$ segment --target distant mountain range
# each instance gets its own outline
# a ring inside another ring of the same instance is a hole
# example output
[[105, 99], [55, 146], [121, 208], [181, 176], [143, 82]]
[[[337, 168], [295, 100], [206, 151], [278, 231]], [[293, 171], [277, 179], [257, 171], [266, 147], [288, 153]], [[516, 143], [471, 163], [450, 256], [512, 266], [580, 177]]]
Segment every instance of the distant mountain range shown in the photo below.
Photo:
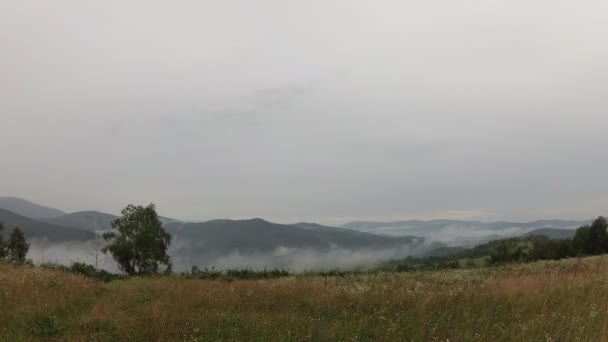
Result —
[[[284, 266], [292, 266], [294, 259], [311, 257], [315, 253], [326, 253], [331, 250], [350, 251], [388, 250], [388, 256], [403, 257], [406, 252], [423, 244], [424, 239], [412, 236], [388, 237], [341, 228], [329, 227], [311, 223], [300, 223], [289, 225], [272, 223], [259, 218], [247, 220], [216, 220], [195, 223], [160, 217], [164, 227], [173, 237], [170, 253], [183, 264], [208, 264], [207, 260], [214, 260], [232, 255], [271, 255], [280, 254], [280, 258], [291, 261]], [[21, 227], [28, 239], [44, 240], [53, 243], [67, 242], [74, 249], [73, 242], [91, 240], [94, 236], [94, 232], [105, 231], [111, 228], [111, 223], [119, 216], [93, 211], [83, 211], [35, 220], [5, 209], [0, 209], [0, 221], [6, 225], [6, 233], [15, 226]], [[61, 211], [48, 208], [47, 213], [55, 215]], [[12, 202], [30, 203], [19, 198]], [[16, 207], [13, 203], [9, 203], [12, 208]], [[294, 254], [295, 250], [303, 254]], [[39, 211], [34, 215], [41, 216]]]
[[8, 235], [11, 229], [17, 226], [21, 228], [27, 238], [36, 238], [53, 242], [78, 241], [87, 241], [94, 237], [92, 233], [88, 231], [80, 229], [67, 227], [36, 220], [20, 215], [5, 209], [0, 209], [0, 222], [5, 226], [4, 234]]
[[54, 218], [43, 220], [46, 222], [57, 225], [91, 231], [98, 231], [111, 229], [111, 222], [117, 218], [115, 215], [103, 213], [95, 211], [81, 211]]
[[[81, 211], [50, 219], [43, 220], [43, 221], [50, 223], [67, 227], [82, 229], [90, 231], [102, 231], [111, 229], [111, 224], [118, 216], [110, 214], [93, 211]], [[178, 220], [159, 216], [160, 221], [164, 224], [181, 222]]]
[[[502, 222], [487, 223], [475, 221], [442, 220], [424, 221], [417, 220], [393, 222], [352, 222], [339, 227], [324, 226], [315, 223], [277, 224], [259, 218], [247, 220], [215, 220], [204, 222], [187, 222], [161, 217], [164, 227], [173, 237], [171, 253], [185, 264], [205, 264], [205, 260], [224, 260], [230, 256], [259, 255], [266, 253], [274, 258], [291, 258], [291, 263], [310, 257], [311, 253], [302, 251], [315, 251], [311, 254], [340, 250], [340, 257], [364, 262], [369, 254], [369, 259], [403, 257], [413, 253], [420, 255], [432, 249], [444, 253], [507, 237], [535, 235], [544, 235], [554, 238], [565, 238], [573, 236], [574, 229], [591, 221], [578, 221], [547, 220], [524, 223]], [[54, 243], [92, 240], [95, 232], [109, 230], [116, 215], [92, 211], [83, 211], [67, 214], [60, 210], [40, 205], [15, 197], [0, 197], [0, 220], [5, 226], [5, 235], [14, 226], [20, 226], [27, 237]], [[366, 255], [360, 251], [377, 251]], [[322, 261], [332, 257], [325, 256]], [[349, 251], [359, 253], [351, 255]]]
[[[588, 224], [592, 221], [554, 220], [542, 220], [521, 223], [515, 222], [489, 222], [450, 220], [437, 220], [427, 221], [412, 220], [408, 221], [386, 222], [350, 222], [341, 227], [369, 233], [390, 236], [412, 235], [426, 238], [432, 241], [437, 241], [449, 246], [473, 246], [493, 240], [510, 237], [520, 236], [541, 229], [573, 230], [583, 225]], [[548, 230], [543, 231], [548, 234]]]
[[531, 222], [522, 222], [524, 223], [502, 221], [498, 222], [465, 221], [457, 220], [434, 220], [428, 221], [411, 220], [407, 221], [385, 222], [352, 222], [342, 225], [343, 228], [354, 229], [362, 231], [374, 230], [392, 232], [401, 232], [409, 230], [439, 230], [447, 226], [477, 227], [492, 230], [499, 230], [513, 228], [530, 229], [542, 227], [545, 228], [549, 227], [566, 229], [578, 227], [582, 225], [589, 224], [591, 220], [584, 221], [566, 220], [539, 220]]
[[189, 223], [177, 222], [166, 224], [165, 228], [169, 233], [183, 241], [184, 245], [200, 254], [207, 253], [215, 254], [237, 250], [242, 253], [265, 252], [271, 251], [279, 247], [292, 248], [312, 248], [322, 250], [337, 247], [349, 249], [378, 248], [394, 247], [406, 244], [422, 244], [423, 239], [411, 236], [403, 237], [386, 237], [339, 228], [329, 227], [313, 224], [302, 223], [291, 225], [276, 224], [258, 218], [247, 220], [215, 220], [199, 223]]
[[47, 219], [59, 217], [66, 214], [66, 213], [60, 210], [48, 207], [33, 203], [23, 199], [16, 197], [0, 197], [0, 208], [5, 209], [17, 214], [33, 219]]
[[544, 236], [548, 237], [552, 239], [564, 239], [573, 238], [577, 230], [569, 229], [564, 229], [544, 228], [540, 228], [527, 233], [521, 237], [538, 236]]

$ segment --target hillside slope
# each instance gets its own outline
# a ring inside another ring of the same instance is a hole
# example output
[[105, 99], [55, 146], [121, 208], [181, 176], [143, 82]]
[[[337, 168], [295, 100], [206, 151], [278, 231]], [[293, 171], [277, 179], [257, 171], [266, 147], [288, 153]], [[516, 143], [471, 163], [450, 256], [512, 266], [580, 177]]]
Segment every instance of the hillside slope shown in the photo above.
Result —
[[423, 237], [430, 241], [437, 241], [451, 247], [465, 246], [470, 247], [496, 239], [517, 237], [538, 229], [548, 228], [557, 229], [574, 229], [591, 222], [583, 221], [541, 220], [530, 222], [490, 222], [447, 220], [439, 220], [425, 221], [411, 220], [409, 221], [387, 222], [351, 222], [340, 227], [365, 232], [392, 236], [411, 235]]
[[261, 219], [249, 220], [216, 220], [199, 223], [173, 223], [165, 225], [165, 229], [174, 237], [170, 251], [177, 269], [188, 269], [193, 265], [208, 267], [214, 266], [220, 269], [246, 267], [255, 268], [274, 267], [298, 270], [348, 268], [368, 267], [390, 259], [402, 258], [410, 254], [416, 248], [423, 245], [423, 239], [415, 237], [386, 237], [335, 228], [308, 229], [290, 225], [275, 224]]
[[84, 230], [56, 225], [31, 219], [4, 209], [0, 209], [0, 222], [4, 224], [5, 230], [5, 235], [7, 235], [12, 228], [16, 226], [21, 227], [27, 239], [35, 238], [48, 240], [50, 242], [81, 241], [87, 240], [93, 237], [93, 234]]
[[105, 283], [62, 272], [0, 263], [0, 282], [4, 296], [0, 294], [0, 341], [330, 341], [608, 341], [608, 301], [602, 299], [608, 297], [608, 265], [598, 257], [516, 265], [508, 267], [402, 273], [351, 274], [346, 277], [330, 276], [298, 276], [278, 279], [221, 281], [192, 279], [181, 277], [138, 277]]
[[94, 211], [81, 211], [79, 212], [71, 213], [56, 218], [44, 220], [49, 223], [63, 226], [91, 231], [106, 230], [111, 228], [111, 222], [117, 218], [117, 216], [105, 213]]
[[397, 238], [378, 236], [371, 234], [350, 231], [345, 229], [327, 227], [322, 229], [309, 229], [291, 225], [276, 224], [260, 219], [252, 219], [250, 220], [215, 220], [199, 223], [172, 223], [165, 225], [165, 229], [174, 236], [189, 242], [190, 247], [200, 249], [202, 253], [220, 254], [237, 250], [241, 252], [264, 252], [271, 251], [279, 247], [294, 248], [304, 248], [327, 249], [333, 246], [337, 246], [345, 248], [376, 248], [421, 243], [422, 239], [414, 237], [401, 237]]
[[1, 208], [32, 219], [46, 219], [58, 217], [67, 214], [60, 210], [53, 208], [48, 207], [41, 205], [16, 197], [0, 197], [0, 208]]
[[207, 249], [222, 251], [238, 250], [246, 252], [255, 251], [269, 251], [278, 247], [297, 248], [328, 248], [332, 246], [338, 246], [346, 248], [368, 248], [394, 246], [404, 244], [421, 243], [422, 239], [415, 237], [388, 237], [352, 231], [345, 229], [318, 226], [321, 229], [313, 229], [303, 228], [296, 225], [285, 225], [272, 223], [261, 219], [253, 219], [249, 220], [215, 220], [199, 223], [172, 223], [165, 225], [165, 229], [173, 235], [192, 242], [198, 242]]
[[577, 230], [567, 229], [540, 228], [542, 229], [537, 229], [522, 235], [522, 237], [535, 236], [545, 236], [552, 239], [562, 239], [573, 238]]

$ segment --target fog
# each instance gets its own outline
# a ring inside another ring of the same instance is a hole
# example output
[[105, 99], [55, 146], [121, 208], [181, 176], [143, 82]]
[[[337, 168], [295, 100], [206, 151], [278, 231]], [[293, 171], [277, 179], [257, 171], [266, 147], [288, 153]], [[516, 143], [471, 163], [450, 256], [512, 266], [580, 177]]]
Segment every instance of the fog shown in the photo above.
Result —
[[[50, 243], [43, 239], [31, 239], [29, 242], [31, 246], [26, 257], [37, 264], [46, 263], [58, 263], [64, 265], [70, 265], [75, 262], [82, 262], [95, 265], [95, 247], [92, 241], [86, 242], [79, 242], [75, 241], [60, 243]], [[98, 254], [98, 268], [117, 273], [118, 269], [116, 264], [109, 255]]]
[[249, 268], [255, 269], [274, 268], [282, 268], [297, 272], [342, 269], [367, 269], [378, 265], [379, 263], [393, 259], [400, 259], [412, 255], [421, 255], [429, 246], [419, 246], [403, 245], [398, 247], [377, 249], [369, 248], [354, 250], [334, 246], [327, 250], [323, 250], [311, 248], [298, 248], [278, 247], [270, 252], [264, 252], [244, 253], [236, 250], [224, 255], [207, 259], [198, 259], [194, 256], [185, 257], [177, 256], [173, 259], [179, 267], [187, 267], [190, 263], [185, 260], [191, 260], [193, 264], [203, 267], [220, 269]]
[[361, 231], [376, 234], [392, 236], [397, 236], [412, 235], [422, 237], [429, 241], [438, 242], [452, 247], [457, 246], [472, 246], [493, 237], [511, 237], [520, 236], [538, 228], [506, 227], [508, 228], [494, 229], [482, 228], [474, 225], [450, 224], [437, 229], [428, 229], [424, 228], [418, 229], [413, 229], [401, 226], [393, 226], [369, 229], [361, 229]]
[[[353, 250], [334, 246], [328, 249], [278, 247], [269, 252], [259, 252], [245, 253], [235, 250], [213, 256], [198, 255], [195, 251], [182, 249], [178, 251], [179, 240], [176, 240], [169, 252], [173, 264], [174, 270], [178, 272], [189, 271], [193, 265], [221, 270], [225, 269], [246, 268], [256, 269], [273, 268], [284, 268], [295, 272], [329, 270], [367, 269], [389, 260], [402, 258], [412, 255], [421, 255], [434, 245], [431, 244], [409, 245], [402, 245], [397, 247], [377, 249], [369, 248]], [[74, 242], [51, 244], [43, 240], [33, 239], [31, 243], [30, 250], [27, 257], [37, 264], [44, 263], [59, 263], [67, 266], [75, 262], [83, 262], [94, 265], [95, 258], [93, 255], [94, 249], [90, 243]], [[99, 268], [114, 272], [119, 272], [117, 266], [110, 256], [106, 256], [102, 254], [99, 258]]]
[[89, 210], [117, 213], [128, 203], [156, 203], [166, 216], [186, 220], [261, 217], [279, 223], [308, 221], [335, 225], [354, 220], [387, 220], [453, 218], [472, 220], [533, 220], [542, 218], [587, 219], [604, 210], [608, 194], [605, 128], [608, 124], [608, 43], [607, 1], [596, 0], [478, 1], [375, 0], [339, 1], [143, 1], [18, 0], [0, 2], [0, 154], [3, 158], [0, 186], [4, 195], [14, 195], [70, 211]]
[[[476, 224], [463, 222], [446, 224], [442, 226], [429, 228], [428, 226], [416, 227], [400, 225], [387, 226], [359, 229], [361, 231], [375, 234], [391, 236], [398, 236], [411, 235], [425, 238], [427, 242], [434, 242], [442, 244], [449, 247], [471, 247], [492, 240], [511, 237], [518, 237], [540, 228], [546, 228], [542, 224], [534, 227], [505, 226], [498, 228], [489, 228], [482, 223]], [[551, 227], [561, 229], [574, 229], [579, 227], [582, 223], [569, 226]]]
[[[297, 272], [342, 269], [365, 269], [393, 259], [401, 259], [409, 256], [422, 257], [438, 247], [472, 247], [493, 240], [512, 237], [518, 237], [537, 229], [549, 226], [560, 229], [574, 229], [589, 222], [583, 221], [560, 221], [521, 223], [499, 222], [493, 223], [454, 221], [410, 222], [380, 223], [367, 222], [353, 223], [352, 229], [377, 235], [394, 236], [410, 236], [419, 237], [410, 243], [384, 248], [363, 248], [351, 249], [333, 245], [328, 248], [298, 248], [278, 246], [271, 250], [258, 250], [222, 249], [186, 238], [178, 234], [174, 235], [168, 251], [171, 257], [174, 270], [180, 272], [190, 270], [193, 265], [203, 268], [227, 269], [244, 268], [258, 269], [271, 268], [282, 268]], [[98, 267], [114, 272], [119, 271], [111, 256], [101, 253], [102, 239], [85, 242], [50, 243], [47, 239], [32, 239], [28, 258], [37, 263], [54, 262], [67, 265], [77, 261], [94, 264], [97, 258]]]

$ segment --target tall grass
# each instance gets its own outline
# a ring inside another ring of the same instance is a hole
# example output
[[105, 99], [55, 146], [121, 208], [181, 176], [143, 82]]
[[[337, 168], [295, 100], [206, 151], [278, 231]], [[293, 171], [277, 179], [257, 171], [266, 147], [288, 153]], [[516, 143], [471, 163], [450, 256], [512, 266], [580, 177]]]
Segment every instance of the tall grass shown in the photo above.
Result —
[[288, 276], [274, 279], [224, 281], [193, 279], [184, 277], [133, 278], [105, 283], [59, 270], [0, 264], [0, 341], [24, 341], [41, 339], [79, 341], [463, 341], [599, 341], [608, 340], [608, 265], [602, 256], [487, 268], [432, 271], [426, 272]]

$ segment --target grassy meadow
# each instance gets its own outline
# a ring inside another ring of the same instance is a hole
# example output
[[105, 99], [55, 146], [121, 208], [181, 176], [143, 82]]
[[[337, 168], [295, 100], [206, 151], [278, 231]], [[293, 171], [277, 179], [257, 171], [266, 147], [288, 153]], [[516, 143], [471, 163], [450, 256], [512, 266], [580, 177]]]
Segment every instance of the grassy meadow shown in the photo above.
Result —
[[105, 283], [61, 271], [35, 267], [0, 264], [0, 341], [24, 341], [39, 340], [62, 341], [599, 341], [608, 340], [608, 257], [592, 257], [496, 267], [398, 273], [375, 273], [346, 276], [298, 276], [261, 280], [200, 280], [174, 276], [124, 279]]

